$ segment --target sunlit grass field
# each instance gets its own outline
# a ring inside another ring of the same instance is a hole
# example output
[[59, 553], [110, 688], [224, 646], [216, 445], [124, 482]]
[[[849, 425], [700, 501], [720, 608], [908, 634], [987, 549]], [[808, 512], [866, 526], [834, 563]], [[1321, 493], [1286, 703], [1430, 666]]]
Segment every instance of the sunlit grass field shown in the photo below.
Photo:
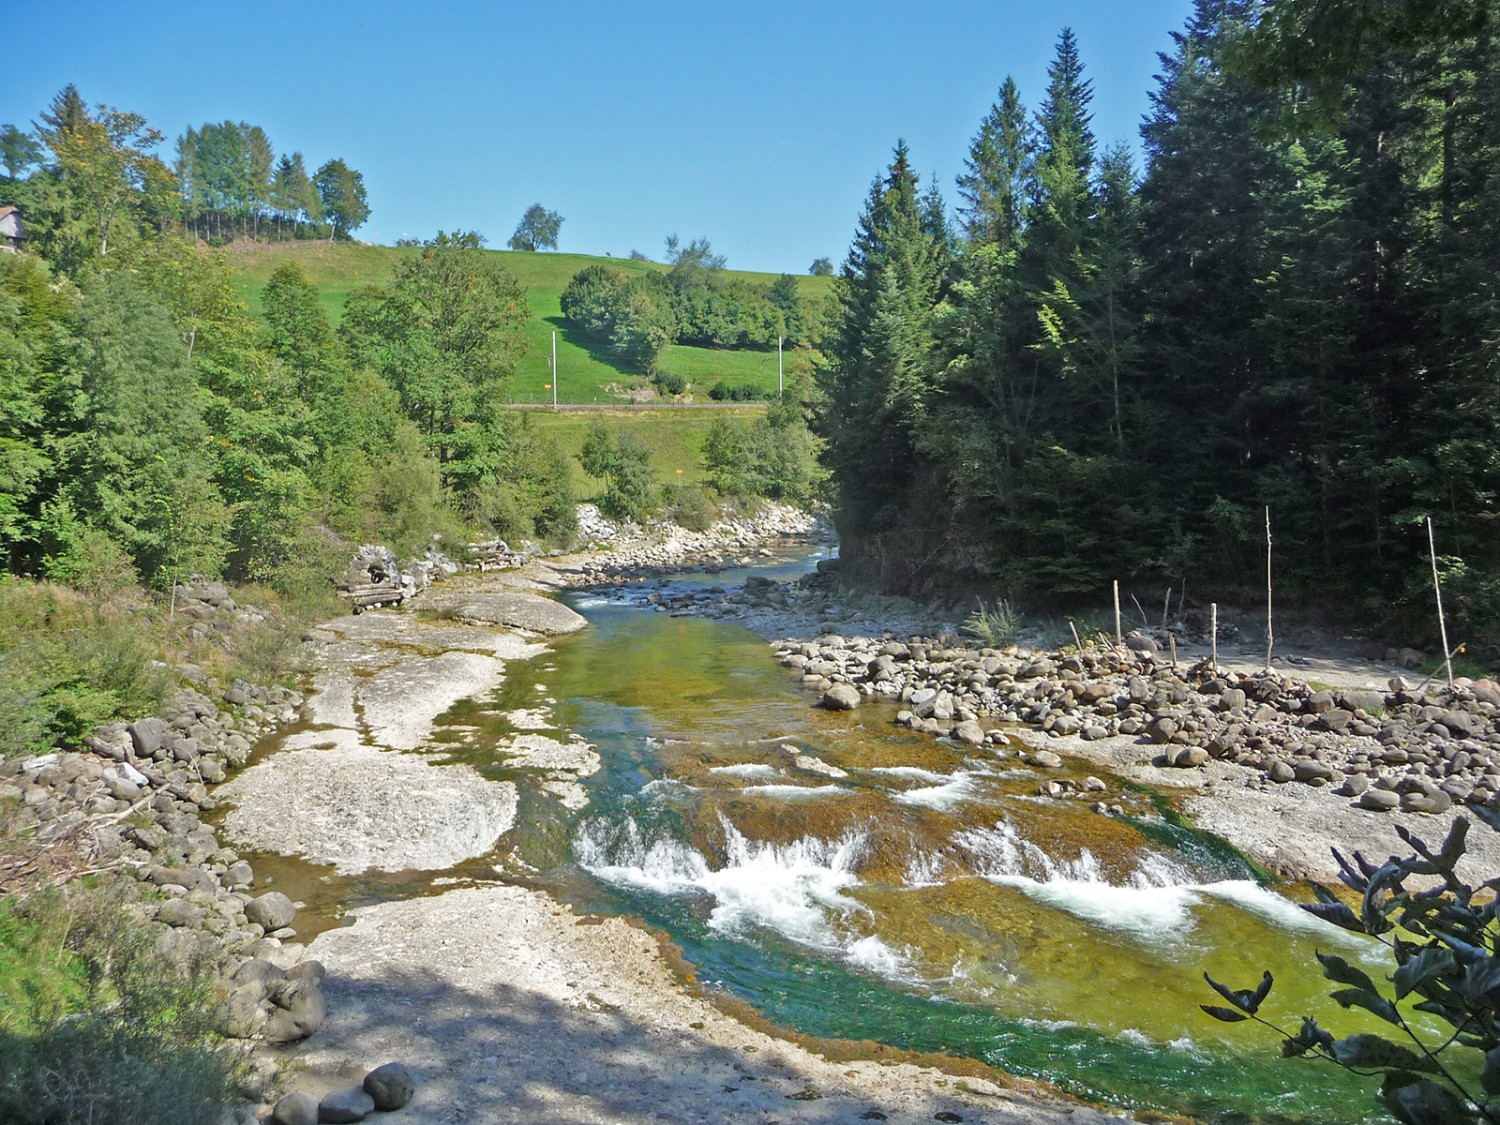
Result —
[[[564, 325], [560, 308], [560, 295], [573, 275], [586, 266], [603, 262], [632, 274], [668, 268], [662, 264], [573, 254], [485, 251], [496, 256], [527, 290], [533, 316], [527, 328], [529, 347], [511, 379], [509, 393], [515, 403], [550, 403], [552, 333], [557, 335], [558, 402], [570, 404], [604, 404], [623, 401], [629, 388], [645, 385], [642, 378], [622, 366], [604, 341]], [[362, 286], [387, 281], [399, 256], [420, 252], [414, 249], [348, 244], [290, 242], [230, 250], [229, 259], [238, 290], [253, 312], [260, 314], [260, 291], [279, 264], [295, 260], [318, 290], [321, 304], [337, 323], [349, 294]], [[776, 392], [778, 376], [776, 349], [716, 349], [674, 345], [667, 350], [661, 368], [688, 381], [691, 400], [704, 403], [714, 383], [753, 384], [765, 395]], [[798, 276], [800, 291], [806, 296], [821, 296], [832, 292], [831, 277]], [[788, 378], [811, 368], [811, 353], [788, 350], [782, 357]], [[769, 284], [776, 275], [727, 270], [735, 277]]]

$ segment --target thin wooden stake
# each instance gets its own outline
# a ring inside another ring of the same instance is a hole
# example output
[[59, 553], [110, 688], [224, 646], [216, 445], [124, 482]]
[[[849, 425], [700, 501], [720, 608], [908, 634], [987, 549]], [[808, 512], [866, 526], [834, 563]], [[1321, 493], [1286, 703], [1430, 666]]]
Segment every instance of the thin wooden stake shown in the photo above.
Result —
[[1114, 580], [1113, 586], [1114, 602], [1115, 634], [1115, 643], [1118, 645], [1123, 642], [1121, 623], [1121, 615], [1119, 585], [1118, 580]]
[[1069, 624], [1075, 644], [1075, 648], [1081, 656], [1083, 651], [1083, 647], [1074, 623], [1070, 618]]
[[1149, 630], [1149, 620], [1138, 598], [1133, 593], [1131, 596], [1142, 622], [1142, 630]]
[[1175, 671], [1178, 665], [1177, 652], [1177, 647], [1174, 634], [1169, 634], [1169, 643], [1171, 658], [1171, 668]]
[[1266, 651], [1265, 670], [1270, 673], [1274, 640], [1272, 606], [1272, 541], [1270, 511], [1268, 505], [1265, 510], [1265, 517], [1267, 552], [1266, 571], [1267, 569]]
[[1218, 673], [1217, 640], [1218, 618], [1217, 603], [1211, 603], [1211, 657], [1213, 669], [1216, 677]]
[[1441, 596], [1441, 591], [1435, 553], [1435, 540], [1432, 520], [1430, 515], [1427, 519], [1427, 528], [1429, 535], [1429, 544], [1436, 603], [1440, 627], [1440, 633], [1445, 659], [1445, 663], [1448, 686], [1453, 687], [1454, 677]]
[[1169, 584], [1165, 595], [1161, 627], [1165, 632], [1168, 626], [1172, 588]]

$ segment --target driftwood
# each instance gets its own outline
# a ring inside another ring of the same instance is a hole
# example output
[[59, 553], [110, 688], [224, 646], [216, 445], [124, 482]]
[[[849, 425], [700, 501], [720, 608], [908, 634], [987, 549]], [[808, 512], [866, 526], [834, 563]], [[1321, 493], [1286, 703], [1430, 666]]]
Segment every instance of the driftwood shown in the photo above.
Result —
[[355, 614], [366, 608], [389, 605], [400, 605], [405, 597], [405, 591], [399, 582], [385, 582], [383, 583], [341, 583], [337, 584], [340, 595], [350, 600]]

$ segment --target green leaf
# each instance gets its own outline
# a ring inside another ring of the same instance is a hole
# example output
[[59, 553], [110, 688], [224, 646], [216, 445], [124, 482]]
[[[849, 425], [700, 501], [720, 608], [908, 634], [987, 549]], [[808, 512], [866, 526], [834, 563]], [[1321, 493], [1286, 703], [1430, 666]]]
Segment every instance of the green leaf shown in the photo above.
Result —
[[1447, 1089], [1431, 1081], [1421, 1080], [1396, 1086], [1388, 1086], [1382, 1090], [1382, 1099], [1388, 1111], [1405, 1125], [1453, 1125], [1470, 1117], [1462, 1103]]
[[1356, 933], [1365, 933], [1365, 927], [1359, 916], [1346, 904], [1336, 901], [1311, 904], [1300, 904], [1304, 911], [1325, 921]]
[[1500, 1007], [1500, 958], [1486, 956], [1469, 964], [1462, 980], [1456, 990], [1473, 1005], [1492, 1008]]
[[1200, 1005], [1201, 1010], [1217, 1020], [1228, 1023], [1247, 1021], [1248, 1016], [1233, 1009], [1208, 1005]]
[[1418, 990], [1426, 983], [1456, 968], [1457, 962], [1451, 950], [1439, 947], [1426, 947], [1410, 960], [1398, 967], [1393, 977], [1397, 999], [1401, 999]]
[[1348, 1067], [1375, 1069], [1395, 1069], [1433, 1073], [1437, 1068], [1435, 1061], [1380, 1036], [1371, 1034], [1358, 1034], [1334, 1041], [1331, 1052], [1339, 1063]]
[[1303, 1017], [1302, 1025], [1297, 1035], [1284, 1040], [1281, 1045], [1281, 1053], [1283, 1057], [1289, 1058], [1305, 1056], [1309, 1051], [1319, 1049], [1331, 1053], [1333, 1038], [1329, 1033], [1320, 1028], [1312, 1017]]
[[1229, 1003], [1239, 1010], [1253, 1015], [1270, 990], [1273, 982], [1272, 976], [1267, 970], [1255, 990], [1234, 990], [1217, 982], [1205, 972], [1203, 977], [1211, 987]]
[[1331, 997], [1344, 1008], [1357, 1007], [1370, 1011], [1387, 1022], [1398, 1025], [1401, 1021], [1395, 1005], [1380, 995], [1361, 989], [1340, 989], [1330, 993]]
[[1378, 989], [1372, 978], [1362, 971], [1350, 965], [1343, 959], [1334, 955], [1326, 955], [1320, 952], [1316, 955], [1323, 968], [1323, 975], [1331, 981], [1378, 994]]
[[1495, 1094], [1500, 1093], [1500, 1046], [1496, 1046], [1489, 1049], [1485, 1055], [1485, 1061], [1481, 1076], [1481, 1083], [1487, 1094]]

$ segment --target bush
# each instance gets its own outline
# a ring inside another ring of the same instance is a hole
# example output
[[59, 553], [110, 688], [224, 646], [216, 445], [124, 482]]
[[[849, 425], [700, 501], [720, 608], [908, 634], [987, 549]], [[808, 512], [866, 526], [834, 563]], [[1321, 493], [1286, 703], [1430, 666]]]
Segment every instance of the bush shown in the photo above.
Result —
[[684, 394], [687, 388], [686, 381], [682, 376], [665, 372], [658, 372], [652, 381], [661, 393], [674, 396]]
[[753, 384], [748, 383], [730, 384], [722, 379], [713, 385], [709, 392], [710, 398], [715, 401], [756, 402], [763, 397], [761, 391]]
[[0, 1012], [0, 1120], [21, 1125], [108, 1122], [112, 1125], [152, 1125], [167, 1121], [215, 1121], [241, 1098], [242, 1056], [215, 1031], [219, 1016], [207, 964], [173, 965], [154, 952], [153, 934], [140, 923], [123, 883], [106, 889], [75, 884], [66, 889], [43, 892], [21, 903], [0, 904], [0, 961], [6, 993], [16, 993]]
[[[1337, 1039], [1308, 1016], [1294, 1034], [1257, 1015], [1274, 982], [1268, 971], [1254, 989], [1239, 991], [1204, 977], [1230, 1007], [1201, 1005], [1207, 1014], [1223, 1022], [1256, 1021], [1281, 1035], [1283, 1056], [1323, 1058], [1358, 1074], [1383, 1076], [1380, 1097], [1387, 1111], [1406, 1125], [1452, 1125], [1464, 1121], [1500, 1122], [1500, 966], [1497, 904], [1492, 880], [1477, 890], [1456, 877], [1455, 866], [1466, 850], [1467, 819], [1458, 818], [1437, 853], [1399, 824], [1395, 829], [1416, 854], [1374, 866], [1357, 853], [1352, 864], [1335, 850], [1343, 883], [1362, 897], [1358, 913], [1323, 887], [1315, 887], [1320, 902], [1302, 907], [1326, 921], [1386, 944], [1395, 962], [1392, 996], [1387, 997], [1368, 974], [1340, 957], [1318, 953], [1324, 978], [1344, 986], [1329, 995], [1345, 1009], [1360, 1007], [1400, 1031], [1401, 1042], [1370, 1033]], [[1398, 1003], [1438, 1018], [1452, 1029], [1432, 1044], [1398, 1007]], [[1405, 884], [1411, 876], [1435, 877], [1440, 883], [1432, 890], [1410, 891]], [[1478, 1072], [1478, 1085], [1468, 1075]]]
[[672, 521], [684, 529], [695, 532], [705, 532], [714, 524], [717, 513], [711, 500], [702, 488], [687, 486], [676, 486], [671, 489], [668, 510]]
[[987, 646], [1007, 644], [1013, 641], [1020, 627], [1020, 616], [1007, 599], [999, 597], [989, 607], [980, 599], [975, 610], [966, 619], [963, 628], [964, 632]]

